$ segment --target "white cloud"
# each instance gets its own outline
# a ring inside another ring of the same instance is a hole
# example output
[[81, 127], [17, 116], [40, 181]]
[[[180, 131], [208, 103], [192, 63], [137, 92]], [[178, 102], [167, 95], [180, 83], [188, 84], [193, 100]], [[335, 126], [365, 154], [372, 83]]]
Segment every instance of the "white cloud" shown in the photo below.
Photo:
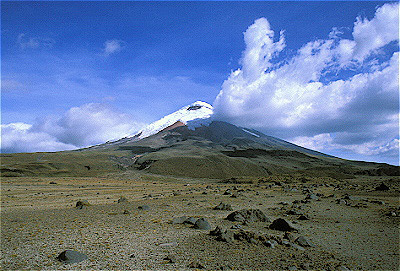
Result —
[[104, 48], [103, 50], [105, 55], [110, 55], [114, 53], [120, 52], [126, 45], [125, 41], [113, 39], [115, 40], [108, 40], [105, 42], [104, 43]]
[[109, 140], [116, 140], [134, 133], [143, 127], [142, 123], [132, 121], [132, 117], [115, 111], [105, 105], [92, 103], [69, 109], [62, 117], [40, 120], [33, 124], [15, 123], [1, 125], [2, 131], [2, 139], [1, 146], [2, 152], [24, 152], [47, 151], [55, 151], [72, 149], [89, 146], [105, 142]]
[[[242, 68], [233, 71], [224, 84], [214, 103], [216, 117], [240, 125], [255, 128], [270, 134], [290, 140], [296, 138], [298, 143], [302, 137], [309, 140], [315, 136], [345, 132], [353, 134], [362, 132], [363, 138], [359, 143], [359, 147], [338, 143], [334, 146], [365, 154], [376, 154], [382, 150], [391, 139], [398, 139], [398, 118], [393, 117], [398, 111], [399, 52], [395, 52], [385, 56], [388, 60], [384, 62], [374, 59], [366, 62], [367, 57], [381, 53], [378, 49], [398, 39], [398, 15], [393, 11], [398, 9], [398, 4], [386, 4], [377, 10], [375, 17], [371, 20], [357, 18], [353, 32], [354, 40], [340, 39], [341, 30], [333, 29], [327, 40], [317, 40], [304, 44], [292, 58], [282, 60], [277, 57], [286, 45], [282, 33], [277, 41], [267, 20], [263, 18], [255, 21], [244, 34], [246, 46], [241, 60]], [[328, 146], [329, 140], [320, 149], [319, 144], [316, 149], [322, 150]], [[336, 76], [341, 72], [352, 76]], [[270, 61], [275, 57], [281, 61]]]
[[399, 39], [399, 4], [386, 4], [377, 9], [375, 16], [372, 20], [360, 17], [358, 17], [354, 25], [353, 35], [355, 44], [354, 51], [354, 57], [358, 60], [362, 60], [373, 52], [391, 42]]
[[378, 155], [383, 155], [381, 154], [389, 155], [394, 157], [398, 157], [399, 149], [399, 139], [394, 139], [386, 141], [379, 140], [375, 140], [358, 144], [340, 144], [335, 141], [335, 137], [328, 133], [320, 134], [310, 137], [297, 137], [292, 140], [293, 143], [297, 144], [310, 149], [321, 151], [330, 151], [339, 149], [343, 149], [352, 151], [358, 154], [369, 156]]
[[51, 38], [32, 37], [28, 37], [25, 33], [22, 33], [18, 35], [17, 39], [17, 43], [20, 47], [22, 49], [29, 49], [48, 48], [52, 48], [55, 43], [55, 40]]
[[44, 132], [33, 132], [29, 129], [31, 129], [32, 125], [23, 123], [10, 123], [12, 124], [1, 125], [1, 149], [2, 153], [25, 152], [34, 152], [51, 151], [68, 150], [75, 149], [76, 146], [69, 144], [65, 144], [60, 142], [54, 137]]

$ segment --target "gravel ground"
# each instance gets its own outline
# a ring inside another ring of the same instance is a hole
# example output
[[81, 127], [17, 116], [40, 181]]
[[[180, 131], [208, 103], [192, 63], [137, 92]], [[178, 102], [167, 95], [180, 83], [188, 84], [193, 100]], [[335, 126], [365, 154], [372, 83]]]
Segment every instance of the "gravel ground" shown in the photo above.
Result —
[[[39, 269], [44, 270], [97, 270], [102, 269], [125, 270], [189, 270], [196, 263], [208, 270], [239, 270], [314, 269], [337, 270], [343, 268], [369, 270], [399, 270], [399, 217], [386, 215], [394, 210], [399, 215], [399, 180], [383, 180], [390, 184], [391, 191], [373, 191], [380, 180], [366, 178], [328, 184], [318, 180], [307, 183], [285, 183], [281, 186], [266, 182], [255, 184], [225, 184], [202, 180], [144, 180], [93, 178], [7, 178], [2, 180], [1, 237], [1, 270]], [[272, 220], [280, 217], [291, 221], [299, 230], [295, 235], [303, 235], [315, 245], [302, 250], [282, 245], [270, 248], [259, 242], [252, 243], [236, 240], [230, 243], [219, 241], [207, 231], [194, 229], [187, 224], [171, 224], [173, 217], [188, 216], [207, 218], [213, 229], [217, 226], [227, 229], [240, 224], [243, 230], [261, 235], [271, 235], [282, 238], [285, 233], [269, 229], [270, 222], [259, 222], [243, 224], [224, 219], [231, 211], [212, 210], [221, 202], [232, 204], [233, 210], [250, 208], [259, 209]], [[87, 254], [88, 259], [76, 264], [64, 264], [55, 259], [66, 248]], [[295, 208], [308, 216], [310, 220], [298, 220], [299, 215], [287, 215], [286, 211]], [[93, 205], [79, 210], [74, 207], [79, 198], [87, 200]], [[320, 196], [307, 203], [292, 203], [304, 200], [309, 191]], [[347, 204], [338, 204], [335, 200], [344, 198], [347, 193], [352, 198], [346, 200]], [[223, 195], [228, 188], [238, 197]], [[123, 195], [129, 202], [121, 203], [115, 202]], [[173, 263], [164, 260], [168, 255], [175, 259]], [[143, 205], [149, 205], [149, 210], [138, 209]]]

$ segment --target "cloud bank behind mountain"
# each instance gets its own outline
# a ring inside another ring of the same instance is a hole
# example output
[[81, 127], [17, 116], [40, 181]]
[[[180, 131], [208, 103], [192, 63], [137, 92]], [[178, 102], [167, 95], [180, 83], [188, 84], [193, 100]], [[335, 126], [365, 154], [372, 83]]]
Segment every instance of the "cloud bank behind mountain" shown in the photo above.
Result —
[[399, 56], [398, 49], [398, 16], [399, 4], [386, 4], [376, 10], [375, 17], [370, 20], [360, 17], [355, 20], [351, 39], [342, 38], [344, 32], [334, 27], [326, 40], [314, 40], [305, 44], [289, 58], [283, 58], [279, 56], [285, 49], [285, 34], [283, 30], [277, 35], [266, 18], [257, 19], [244, 33], [245, 48], [240, 63], [242, 68], [232, 71], [214, 102], [215, 114], [217, 118], [239, 125], [254, 128], [264, 132], [322, 152], [333, 153], [338, 150], [344, 150], [365, 156], [365, 161], [371, 156], [391, 157], [395, 161], [399, 151], [399, 136], [398, 132], [399, 114], [399, 76]]

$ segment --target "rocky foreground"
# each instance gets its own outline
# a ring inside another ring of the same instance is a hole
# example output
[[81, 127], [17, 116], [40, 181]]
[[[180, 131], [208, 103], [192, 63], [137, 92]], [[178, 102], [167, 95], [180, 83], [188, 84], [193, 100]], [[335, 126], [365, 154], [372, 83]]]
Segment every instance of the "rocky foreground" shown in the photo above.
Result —
[[338, 181], [334, 179], [278, 177], [255, 179], [233, 179], [221, 181], [165, 178], [160, 176], [129, 178], [121, 176], [116, 178], [3, 178], [2, 183], [1, 236], [1, 270], [37, 269], [68, 270], [72, 269], [157, 270], [179, 269], [184, 270], [204, 269], [209, 270], [312, 270], [316, 269], [335, 270], [373, 269], [399, 270], [399, 231], [400, 211], [398, 202], [400, 183], [398, 179], [391, 177], [368, 177]]

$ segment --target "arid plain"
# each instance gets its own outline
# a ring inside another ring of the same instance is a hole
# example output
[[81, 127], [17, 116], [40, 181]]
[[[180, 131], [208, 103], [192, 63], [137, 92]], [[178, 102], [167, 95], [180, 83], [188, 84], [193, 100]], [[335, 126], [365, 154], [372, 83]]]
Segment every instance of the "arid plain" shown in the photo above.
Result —
[[[399, 198], [400, 183], [398, 177], [362, 177], [351, 179], [336, 180], [328, 177], [315, 178], [284, 175], [261, 178], [232, 178], [223, 180], [168, 177], [127, 171], [102, 177], [2, 177], [1, 240], [1, 270], [46, 269], [68, 270], [73, 269], [98, 270], [102, 269], [127, 270], [205, 269], [210, 270], [312, 270], [316, 269], [333, 270], [397, 270], [399, 266], [399, 223], [400, 219]], [[267, 221], [230, 221], [226, 219], [232, 211], [258, 209], [267, 217]], [[68, 249], [84, 253], [89, 258], [78, 263], [66, 264], [55, 259], [61, 252]], [[197, 229], [189, 222], [176, 222], [182, 217], [204, 218], [210, 225], [210, 229]], [[271, 222], [280, 217], [291, 223], [295, 230], [286, 232], [270, 228]], [[232, 233], [232, 238], [222, 239], [209, 233], [217, 227]], [[222, 202], [231, 206], [233, 210], [214, 210]], [[75, 206], [79, 200], [87, 200], [90, 205], [80, 209]], [[379, 191], [375, 189], [383, 182], [390, 190]], [[304, 236], [306, 243], [299, 244], [299, 236]]]

